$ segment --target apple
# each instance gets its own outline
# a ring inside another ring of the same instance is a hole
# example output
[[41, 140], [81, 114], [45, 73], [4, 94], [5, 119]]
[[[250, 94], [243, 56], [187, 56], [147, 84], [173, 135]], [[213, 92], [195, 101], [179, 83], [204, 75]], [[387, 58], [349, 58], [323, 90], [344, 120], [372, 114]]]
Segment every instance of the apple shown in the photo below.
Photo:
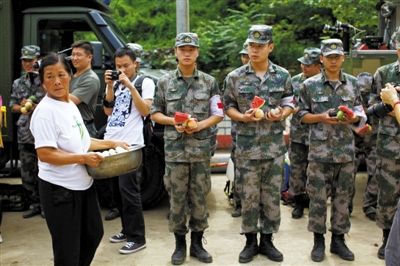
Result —
[[257, 118], [261, 118], [264, 117], [264, 113], [263, 110], [262, 110], [258, 108], [255, 110], [254, 116]]
[[195, 119], [191, 118], [189, 118], [186, 122], [186, 127], [192, 129], [197, 128], [198, 124], [197, 126], [197, 121]]
[[25, 107], [21, 107], [20, 110], [22, 114], [26, 114], [28, 111]]
[[336, 118], [341, 121], [345, 120], [345, 113], [343, 111], [339, 110], [336, 115]]
[[27, 101], [24, 106], [26, 109], [28, 111], [32, 109], [33, 105], [31, 101]]

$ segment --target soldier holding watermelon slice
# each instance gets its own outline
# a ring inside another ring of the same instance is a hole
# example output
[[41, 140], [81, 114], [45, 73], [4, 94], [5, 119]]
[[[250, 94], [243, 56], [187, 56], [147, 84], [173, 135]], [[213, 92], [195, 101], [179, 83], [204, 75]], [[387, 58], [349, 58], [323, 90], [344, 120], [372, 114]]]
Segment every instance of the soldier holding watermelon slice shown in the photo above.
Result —
[[[282, 134], [285, 127], [284, 119], [292, 113], [294, 107], [293, 94], [290, 75], [287, 70], [269, 61], [268, 57], [274, 47], [272, 39], [272, 27], [265, 25], [253, 25], [249, 30], [247, 39], [250, 62], [229, 73], [225, 80], [224, 87], [224, 104], [227, 115], [237, 123], [236, 149], [235, 153], [236, 161], [237, 187], [241, 199], [242, 209], [242, 220], [241, 233], [245, 234], [247, 240], [244, 248], [239, 256], [239, 262], [243, 263], [250, 262], [257, 253], [265, 255], [273, 261], [283, 261], [283, 254], [272, 244], [272, 234], [279, 230], [280, 220], [280, 191], [283, 169], [284, 156], [286, 149]], [[259, 246], [257, 242], [257, 232], [261, 234]], [[256, 225], [260, 220], [260, 228]]]

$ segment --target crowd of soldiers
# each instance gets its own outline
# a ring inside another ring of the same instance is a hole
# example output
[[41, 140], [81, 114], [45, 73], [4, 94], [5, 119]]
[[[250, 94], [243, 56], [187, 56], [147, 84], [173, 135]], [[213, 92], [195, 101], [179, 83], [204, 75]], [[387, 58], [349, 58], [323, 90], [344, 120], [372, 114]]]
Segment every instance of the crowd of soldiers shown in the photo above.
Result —
[[[355, 174], [357, 169], [359, 149], [367, 148], [368, 183], [365, 195], [364, 212], [370, 219], [374, 219], [383, 232], [383, 242], [378, 251], [378, 258], [385, 259], [385, 248], [399, 196], [399, 165], [395, 163], [400, 159], [399, 130], [395, 119], [389, 113], [379, 118], [374, 111], [371, 116], [367, 116], [365, 110], [371, 105], [379, 104], [379, 93], [386, 83], [399, 84], [399, 62], [380, 67], [373, 76], [363, 72], [358, 78], [341, 71], [345, 56], [342, 42], [338, 39], [323, 40], [320, 48], [307, 48], [298, 60], [301, 64], [302, 73], [292, 78], [288, 71], [269, 60], [269, 56], [275, 48], [271, 25], [253, 25], [249, 30], [245, 48], [241, 53], [247, 62], [227, 75], [221, 92], [215, 79], [197, 69], [200, 44], [198, 36], [194, 33], [179, 33], [175, 41], [175, 53], [178, 64], [177, 69], [160, 78], [150, 112], [152, 120], [165, 126], [164, 136], [166, 169], [164, 179], [170, 202], [169, 228], [175, 237], [175, 249], [171, 258], [172, 264], [179, 265], [185, 261], [187, 250], [185, 235], [191, 230], [190, 255], [205, 263], [213, 262], [212, 256], [203, 247], [202, 240], [208, 221], [206, 198], [211, 186], [209, 165], [211, 156], [212, 130], [225, 114], [230, 117], [236, 128], [234, 142], [236, 207], [242, 218], [240, 233], [246, 236], [246, 243], [239, 255], [239, 262], [244, 263], [250, 262], [256, 254], [262, 254], [274, 261], [283, 261], [284, 255], [273, 245], [273, 234], [279, 231], [280, 221], [280, 191], [284, 161], [287, 146], [282, 136], [287, 118], [292, 117], [289, 150], [292, 172], [289, 186], [295, 202], [292, 217], [296, 219], [302, 217], [305, 205], [309, 207], [309, 218], [308, 229], [314, 235], [314, 244], [311, 254], [312, 261], [324, 261], [327, 208], [327, 199], [331, 197], [331, 233], [330, 252], [345, 260], [354, 261], [355, 255], [346, 245], [344, 235], [349, 232]], [[176, 112], [189, 113], [195, 120], [195, 125], [190, 127], [173, 119]], [[15, 112], [22, 112], [21, 107], [32, 92], [27, 91], [10, 105], [16, 107]], [[103, 103], [105, 108], [113, 108], [112, 90], [109, 84], [109, 94]], [[254, 107], [252, 103], [255, 96], [265, 100], [263, 107]], [[400, 57], [400, 31], [396, 35], [398, 53]], [[131, 91], [137, 98], [141, 97], [132, 86]], [[34, 214], [40, 213], [40, 208], [32, 207]], [[119, 240], [126, 241], [126, 236], [121, 232]], [[141, 248], [131, 249], [129, 253], [145, 248], [144, 243]], [[33, 139], [29, 144], [34, 153]], [[117, 78], [125, 77], [124, 70]], [[94, 121], [89, 116], [88, 124]]]

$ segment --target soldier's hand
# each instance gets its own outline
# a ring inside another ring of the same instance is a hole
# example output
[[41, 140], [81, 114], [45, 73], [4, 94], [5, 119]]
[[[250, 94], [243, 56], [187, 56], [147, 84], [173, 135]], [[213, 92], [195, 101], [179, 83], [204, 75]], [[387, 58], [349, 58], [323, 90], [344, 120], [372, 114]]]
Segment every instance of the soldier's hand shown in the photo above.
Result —
[[280, 121], [282, 120], [283, 111], [282, 107], [278, 106], [278, 107], [268, 111], [265, 116], [266, 120], [271, 122]]
[[255, 117], [255, 109], [251, 109], [247, 110], [243, 115], [242, 113], [242, 119], [241, 121], [246, 123], [251, 122], [257, 122], [263, 119], [263, 117], [258, 117], [260, 118]]
[[329, 111], [331, 110], [329, 110], [325, 112], [321, 114], [320, 113], [321, 118], [321, 122], [324, 123], [328, 124], [335, 125], [340, 123], [339, 119], [335, 116], [333, 116], [333, 117], [329, 115]]

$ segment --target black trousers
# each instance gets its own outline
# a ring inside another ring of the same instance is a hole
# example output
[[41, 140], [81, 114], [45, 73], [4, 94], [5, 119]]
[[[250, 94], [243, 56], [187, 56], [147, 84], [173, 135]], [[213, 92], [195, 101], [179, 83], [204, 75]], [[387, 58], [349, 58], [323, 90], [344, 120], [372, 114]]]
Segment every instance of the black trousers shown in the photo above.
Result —
[[135, 171], [118, 177], [119, 188], [120, 192], [120, 196], [121, 202], [118, 203], [118, 208], [121, 214], [122, 230], [121, 232], [127, 236], [127, 242], [146, 243], [145, 236], [145, 228], [144, 219], [141, 201], [140, 185], [137, 172]]
[[93, 185], [88, 190], [80, 191], [75, 191], [64, 188], [39, 179], [39, 187], [41, 202], [46, 214], [46, 220], [52, 239], [54, 261], [54, 265], [59, 266], [83, 266], [90, 265], [104, 232], [96, 191]]

